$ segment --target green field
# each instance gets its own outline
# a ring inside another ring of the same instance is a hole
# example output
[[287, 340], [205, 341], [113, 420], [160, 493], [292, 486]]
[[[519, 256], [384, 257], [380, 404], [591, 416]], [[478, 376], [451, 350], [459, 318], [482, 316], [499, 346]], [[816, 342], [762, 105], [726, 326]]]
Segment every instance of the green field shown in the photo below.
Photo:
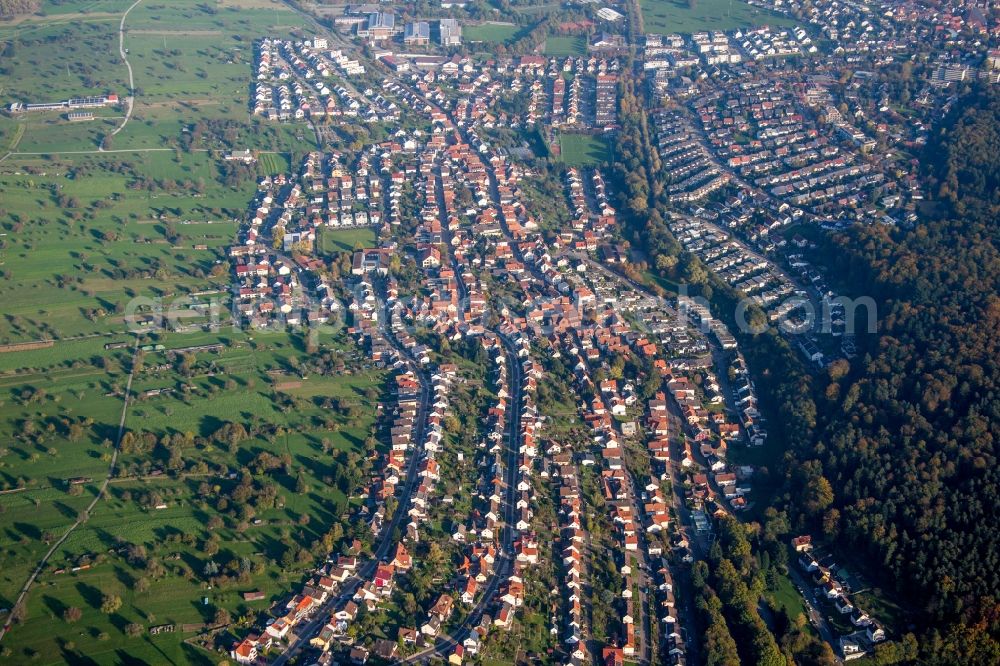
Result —
[[319, 230], [317, 248], [321, 254], [328, 255], [343, 252], [352, 252], [358, 244], [363, 247], [373, 247], [376, 242], [375, 231], [371, 228], [345, 229], [335, 229], [324, 227]]
[[639, 0], [646, 32], [666, 34], [675, 33], [691, 33], [700, 31], [717, 30], [727, 31], [738, 28], [764, 25], [777, 26], [788, 26], [797, 25], [794, 20], [785, 16], [754, 7], [740, 0], [698, 0], [693, 6], [685, 0]]
[[[217, 664], [226, 658], [213, 648], [230, 646], [233, 632], [242, 633], [274, 602], [285, 598], [320, 558], [356, 539], [366, 544], [372, 537], [363, 520], [352, 519], [377, 451], [387, 439], [375, 423], [387, 378], [337, 325], [328, 325], [316, 340], [296, 331], [241, 331], [224, 319], [220, 328], [183, 334], [150, 327], [141, 342], [166, 346], [133, 356], [126, 315], [137, 298], [170, 307], [180, 297], [229, 307], [230, 267], [225, 256], [262, 174], [289, 173], [313, 147], [314, 133], [305, 125], [271, 124], [250, 117], [247, 106], [255, 38], [300, 35], [307, 21], [278, 0], [143, 0], [127, 15], [124, 44], [135, 76], [135, 111], [125, 128], [108, 142], [107, 135], [122, 121], [124, 108], [100, 109], [92, 122], [71, 123], [59, 112], [0, 115], [0, 515], [0, 609], [11, 609], [21, 587], [54, 542], [72, 530], [43, 568], [23, 608], [0, 611], [0, 623], [13, 623], [0, 648], [0, 663]], [[133, 0], [44, 0], [39, 14], [0, 24], [0, 103], [58, 101], [86, 94], [128, 94], [126, 69], [118, 52], [118, 22]], [[377, 242], [371, 229], [322, 232], [322, 251], [332, 255]], [[262, 150], [256, 169], [239, 169], [220, 160], [221, 151], [237, 148]], [[125, 406], [124, 434], [109, 488], [86, 514], [108, 475]], [[185, 352], [183, 347], [220, 343], [220, 350]], [[489, 26], [502, 42], [519, 31]], [[264, 600], [244, 602], [242, 592], [262, 590]], [[374, 127], [365, 139], [385, 138], [385, 127]], [[8, 345], [41, 340], [45, 344], [21, 350]], [[150, 627], [172, 625], [177, 631], [152, 635]], [[205, 633], [215, 624], [229, 626], [214, 637]], [[136, 360], [131, 394], [123, 390]], [[124, 349], [105, 349], [108, 342], [128, 342]], [[119, 596], [121, 604], [102, 604], [109, 596]], [[357, 138], [337, 128], [345, 142]]]
[[477, 25], [463, 26], [463, 36], [465, 40], [471, 42], [500, 43], [509, 42], [516, 38], [521, 29], [514, 25], [493, 24], [485, 23]]
[[595, 165], [607, 161], [610, 157], [610, 148], [607, 140], [603, 137], [580, 134], [559, 134], [560, 161], [571, 166], [582, 166]]
[[787, 614], [793, 621], [801, 615], [807, 617], [807, 609], [801, 595], [795, 588], [792, 582], [787, 575], [779, 573], [775, 574], [776, 589], [772, 590], [767, 593], [772, 601], [772, 604], [775, 609], [783, 609]]
[[260, 172], [264, 174], [273, 175], [291, 172], [288, 154], [270, 153], [261, 153], [258, 159]]
[[[312, 134], [290, 126], [248, 121], [248, 86], [253, 39], [266, 35], [287, 35], [303, 22], [284, 5], [268, 0], [226, 0], [213, 4], [182, 0], [169, 3], [143, 1], [127, 16], [125, 45], [135, 78], [135, 100], [132, 118], [106, 148], [168, 148], [180, 144], [183, 133], [200, 121], [215, 124], [213, 133], [204, 138], [200, 147], [222, 148], [215, 135], [225, 135], [231, 147], [273, 150], [308, 149]], [[118, 21], [130, 2], [73, 0], [45, 7], [46, 15], [10, 25], [0, 22], [0, 48], [5, 50], [0, 82], [0, 101], [5, 106], [13, 101], [61, 101], [71, 97], [115, 92], [123, 99], [127, 94], [127, 72], [118, 52]], [[98, 111], [95, 121], [71, 123], [59, 112], [31, 112], [0, 121], [0, 147], [4, 148], [5, 125], [21, 128], [13, 149], [24, 153], [39, 153], [95, 150], [106, 135], [120, 123], [125, 111], [122, 107]]]
[[252, 177], [231, 188], [219, 183], [219, 163], [208, 153], [185, 154], [168, 151], [116, 155], [112, 157], [75, 156], [71, 159], [6, 160], [0, 169], [0, 207], [5, 211], [0, 229], [0, 269], [4, 278], [0, 291], [5, 306], [0, 325], [0, 344], [45, 338], [61, 338], [125, 330], [123, 315], [130, 301], [138, 296], [158, 297], [223, 288], [229, 283], [227, 270], [215, 268], [223, 247], [231, 243], [237, 230], [233, 219], [243, 214], [256, 185]]
[[587, 41], [585, 37], [580, 35], [573, 36], [551, 36], [546, 39], [545, 45], [544, 54], [550, 56], [584, 56], [587, 52]]
[[[324, 336], [315, 352], [307, 354], [299, 336], [282, 332], [250, 334], [235, 330], [222, 333], [166, 334], [157, 339], [168, 349], [222, 342], [223, 351], [199, 352], [187, 359], [167, 351], [145, 353], [132, 388], [136, 396], [126, 421], [127, 438], [109, 493], [85, 522], [56, 551], [29, 597], [24, 620], [3, 641], [12, 660], [52, 664], [89, 659], [98, 664], [121, 663], [122, 655], [149, 663], [217, 663], [216, 656], [181, 641], [199, 633], [223, 608], [238, 625], [284, 595], [326, 546], [321, 538], [335, 525], [349, 535], [353, 526], [342, 523], [351, 495], [366, 477], [357, 460], [373, 430], [376, 400], [381, 400], [385, 374], [368, 366], [362, 354], [345, 338]], [[9, 444], [0, 460], [4, 487], [22, 486], [24, 491], [0, 495], [0, 527], [6, 538], [0, 553], [0, 606], [10, 607], [16, 592], [55, 536], [64, 533], [94, 495], [104, 474], [122, 403], [113, 386], [122, 384], [130, 350], [105, 351], [102, 345], [80, 342], [61, 352], [60, 346], [31, 353], [34, 370], [0, 376], [0, 433]], [[212, 436], [226, 422], [243, 424], [250, 435], [232, 446]], [[119, 595], [123, 605], [111, 614], [101, 611], [102, 595]], [[179, 632], [151, 637], [145, 629], [162, 624], [176, 624]], [[264, 601], [245, 603], [239, 593], [257, 589], [266, 592]], [[251, 490], [248, 502], [236, 498], [243, 482]], [[77, 475], [91, 480], [69, 487], [63, 480]], [[66, 620], [68, 607], [80, 610], [80, 620]], [[142, 626], [137, 637], [128, 635], [131, 622]], [[74, 422], [85, 425], [78, 433], [65, 433]], [[166, 394], [148, 395], [149, 389], [170, 389]], [[74, 573], [67, 569], [85, 564], [91, 568]]]
[[113, 92], [123, 95], [127, 92], [127, 73], [119, 58], [117, 34], [118, 22], [110, 15], [98, 19], [79, 21], [49, 21], [8, 26], [0, 22], [0, 43], [7, 48], [3, 58], [4, 72], [0, 79], [3, 88], [2, 97], [5, 106], [11, 101], [40, 102], [52, 102], [85, 95]]

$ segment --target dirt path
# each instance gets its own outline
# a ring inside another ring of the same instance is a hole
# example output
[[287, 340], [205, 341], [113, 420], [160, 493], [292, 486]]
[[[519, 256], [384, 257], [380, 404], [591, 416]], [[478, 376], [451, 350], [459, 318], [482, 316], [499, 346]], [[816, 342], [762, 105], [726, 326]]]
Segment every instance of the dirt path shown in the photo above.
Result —
[[4, 161], [13, 154], [24, 135], [25, 131], [25, 123], [18, 123], [8, 147], [8, 151], [0, 158], [0, 162]]
[[[23, 586], [12, 608], [11, 617], [18, 608], [23, 608], [24, 602], [31, 587], [44, 568], [50, 558], [78, 527], [88, 520], [92, 511], [99, 501], [103, 498], [109, 484], [113, 478], [123, 436], [130, 399], [138, 352], [139, 340], [137, 336], [133, 348], [132, 362], [126, 386], [122, 410], [114, 449], [107, 473], [95, 497], [64, 534], [53, 544], [40, 561]], [[0, 642], [11, 628], [10, 620], [0, 628]]]
[[219, 30], [167, 30], [145, 29], [132, 29], [129, 34], [135, 35], [180, 36], [221, 36], [223, 33]]

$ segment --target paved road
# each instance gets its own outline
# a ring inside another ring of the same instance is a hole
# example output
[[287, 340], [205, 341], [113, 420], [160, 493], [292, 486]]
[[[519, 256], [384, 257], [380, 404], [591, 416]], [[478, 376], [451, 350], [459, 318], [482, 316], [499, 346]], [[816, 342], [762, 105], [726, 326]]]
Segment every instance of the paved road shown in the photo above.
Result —
[[813, 586], [799, 571], [797, 562], [792, 561], [789, 565], [789, 575], [802, 595], [811, 624], [816, 627], [823, 639], [831, 646], [835, 655], [839, 654], [834, 632], [827, 621], [825, 616], [819, 609], [818, 602], [813, 592]]
[[[373, 558], [361, 565], [356, 575], [344, 581], [339, 594], [329, 599], [317, 610], [309, 621], [295, 632], [295, 639], [284, 652], [272, 662], [273, 666], [282, 666], [291, 659], [314, 638], [329, 620], [331, 613], [352, 598], [358, 587], [372, 576], [379, 563], [388, 559], [390, 551], [395, 545], [394, 534], [409, 509], [410, 498], [417, 485], [418, 477], [417, 473], [422, 456], [420, 450], [415, 447], [410, 455], [405, 482], [395, 511], [389, 523], [383, 527]], [[391, 333], [387, 326], [389, 319], [388, 307], [384, 305], [378, 328], [420, 378], [421, 394], [416, 421], [415, 443], [423, 444], [430, 396], [430, 378]]]
[[434, 657], [446, 657], [453, 648], [468, 637], [494, 599], [501, 583], [508, 578], [513, 566], [513, 553], [514, 525], [516, 521], [516, 491], [523, 394], [522, 380], [523, 372], [512, 341], [500, 335], [505, 351], [511, 395], [508, 426], [505, 468], [506, 482], [504, 501], [504, 525], [501, 532], [500, 551], [493, 574], [486, 585], [479, 600], [464, 620], [447, 635], [443, 635], [431, 646], [398, 662], [406, 664], [427, 662]]
[[[21, 607], [31, 587], [53, 554], [79, 526], [87, 521], [96, 505], [103, 497], [114, 474], [121, 443], [124, 432], [128, 408], [131, 396], [131, 388], [136, 368], [136, 363], [139, 340], [137, 336], [133, 348], [132, 361], [127, 381], [116, 441], [107, 475], [102, 482], [97, 494], [87, 507], [65, 533], [53, 544], [40, 561], [23, 586], [12, 608], [16, 609]], [[0, 641], [4, 638], [11, 627], [11, 623], [9, 619], [0, 629]]]
[[[479, 601], [461, 624], [448, 634], [442, 636], [431, 646], [400, 661], [399, 663], [423, 663], [436, 656], [444, 657], [468, 636], [491, 604], [501, 582], [507, 578], [512, 569], [513, 561], [513, 526], [516, 521], [517, 458], [520, 440], [521, 418], [523, 405], [522, 368], [512, 341], [494, 330], [504, 346], [507, 365], [511, 409], [509, 413], [507, 456], [505, 471], [507, 476], [504, 503], [505, 520], [501, 535], [501, 548], [494, 572], [484, 589]], [[452, 256], [452, 265], [455, 272], [461, 301], [466, 301], [467, 292], [461, 278], [461, 268]], [[445, 214], [443, 191], [439, 180], [436, 189], [443, 230], [447, 230], [447, 220]], [[491, 197], [500, 217], [499, 194], [492, 171], [487, 170], [491, 186]], [[410, 90], [422, 98], [419, 92]]]
[[[645, 531], [642, 526], [646, 515], [641, 498], [639, 483], [631, 471], [625, 470], [631, 486], [629, 493], [631, 508], [635, 523], [638, 540], [638, 549], [634, 554], [640, 565], [638, 571], [632, 572], [639, 589], [639, 597], [633, 605], [638, 612], [635, 623], [635, 633], [638, 643], [637, 653], [640, 663], [647, 664], [652, 663], [652, 652], [659, 647], [652, 645], [651, 623], [659, 621], [655, 617], [651, 619], [649, 611], [649, 598], [652, 594], [655, 608], [659, 605], [655, 604], [656, 594], [654, 589], [655, 585], [650, 564], [649, 546]], [[628, 558], [630, 551], [623, 551]]]
[[127, 51], [124, 46], [125, 32], [125, 22], [128, 15], [142, 0], [136, 0], [124, 13], [121, 18], [119, 28], [119, 48], [120, 56], [125, 64], [128, 72], [128, 94], [125, 99], [126, 103], [126, 112], [121, 124], [112, 131], [108, 137], [106, 137], [99, 148], [100, 151], [104, 151], [104, 143], [107, 139], [116, 135], [126, 126], [132, 114], [134, 102], [134, 92], [135, 88], [133, 70], [127, 58]]

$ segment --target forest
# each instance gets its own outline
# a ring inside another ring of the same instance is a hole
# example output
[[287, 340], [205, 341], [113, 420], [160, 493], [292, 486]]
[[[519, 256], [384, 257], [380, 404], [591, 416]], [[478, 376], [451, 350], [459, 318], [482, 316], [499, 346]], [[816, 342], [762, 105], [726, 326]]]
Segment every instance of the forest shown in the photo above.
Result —
[[923, 164], [936, 166], [928, 173], [934, 206], [915, 228], [857, 227], [828, 239], [816, 259], [826, 258], [829, 272], [841, 275], [854, 296], [871, 295], [879, 305], [879, 333], [861, 341], [864, 354], [848, 370], [840, 365], [816, 383], [818, 420], [811, 441], [801, 439], [788, 464], [790, 498], [817, 477], [836, 490], [822, 503], [797, 506], [799, 520], [825, 532], [827, 539], [860, 553], [887, 587], [894, 587], [920, 626], [929, 628], [921, 642], [923, 663], [996, 663], [1000, 658], [1000, 576], [1000, 533], [996, 530], [1000, 484], [998, 425], [1000, 421], [1000, 254], [997, 247], [999, 202], [997, 175], [1000, 165], [1000, 94], [982, 89], [963, 100], [928, 147]]
[[[860, 226], [826, 237], [810, 259], [838, 277], [849, 296], [872, 296], [878, 305], [879, 332], [859, 338], [861, 354], [853, 363], [836, 362], [818, 376], [807, 373], [780, 336], [763, 334], [741, 344], [756, 379], [771, 428], [786, 445], [782, 466], [786, 481], [773, 504], [788, 511], [790, 530], [820, 534], [841, 553], [851, 553], [879, 585], [900, 601], [920, 646], [917, 661], [930, 664], [1000, 664], [1000, 532], [994, 528], [998, 517], [1000, 433], [1000, 255], [997, 248], [1000, 213], [1000, 93], [981, 89], [958, 102], [923, 156], [931, 199], [915, 227]], [[679, 247], [661, 218], [662, 190], [648, 131], [634, 105], [635, 95], [626, 81], [619, 106], [622, 127], [611, 172], [620, 193], [618, 204], [632, 222], [633, 245], [646, 251], [649, 268], [668, 279], [686, 282], [725, 312], [733, 294]], [[719, 628], [737, 596], [717, 592], [700, 599], [705, 625], [716, 628], [706, 648], [722, 663], [732, 663], [732, 644]], [[881, 650], [880, 663], [914, 662], [911, 649], [894, 654]]]

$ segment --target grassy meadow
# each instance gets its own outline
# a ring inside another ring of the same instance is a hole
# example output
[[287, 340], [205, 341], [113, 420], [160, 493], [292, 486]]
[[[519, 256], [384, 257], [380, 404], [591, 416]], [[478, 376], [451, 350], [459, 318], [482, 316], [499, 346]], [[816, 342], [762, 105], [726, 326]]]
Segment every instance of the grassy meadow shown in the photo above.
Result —
[[559, 134], [560, 161], [570, 166], [591, 166], [607, 161], [610, 157], [610, 152], [607, 140], [600, 136], [594, 136], [582, 134]]
[[463, 26], [463, 40], [471, 42], [480, 42], [496, 44], [509, 42], [514, 40], [517, 36], [519, 32], [518, 26], [514, 25], [503, 24], [483, 23], [483, 24]]
[[165, 297], [199, 291], [226, 290], [229, 278], [224, 266], [217, 265], [236, 232], [235, 218], [243, 215], [256, 187], [252, 177], [231, 188], [218, 183], [219, 164], [210, 154], [167, 151], [108, 156], [75, 156], [71, 159], [7, 161], [0, 165], [0, 206], [4, 213], [0, 228], [0, 295], [5, 305], [0, 325], [0, 344], [45, 338], [63, 338], [125, 330], [126, 305], [135, 297]]
[[[183, 133], [199, 122], [213, 123], [238, 146], [274, 150], [308, 149], [312, 134], [290, 125], [271, 125], [251, 119], [247, 108], [254, 39], [267, 35], [289, 35], [303, 26], [303, 20], [283, 4], [266, 0], [230, 0], [206, 3], [187, 0], [167, 3], [143, 1], [130, 12], [126, 21], [125, 49], [134, 74], [135, 98], [132, 119], [106, 146], [116, 150], [172, 147], [179, 144]], [[114, 0], [96, 3], [74, 0], [44, 7], [44, 16], [33, 16], [30, 21], [0, 22], [0, 103], [58, 101], [76, 96], [116, 93], [123, 99], [128, 93], [127, 70], [118, 52], [118, 28], [121, 15], [131, 3]], [[124, 116], [124, 106], [98, 110], [93, 121], [69, 122], [61, 112], [30, 112], [0, 119], [0, 148], [22, 153], [53, 153], [96, 150]]]
[[[297, 336], [282, 332], [252, 334], [234, 330], [220, 333], [165, 334], [155, 339], [166, 350], [143, 353], [133, 386], [134, 401], [128, 412], [126, 443], [109, 491], [90, 516], [56, 551], [29, 598], [24, 619], [4, 641], [7, 656], [47, 664], [88, 658], [99, 664], [121, 663], [122, 654], [151, 663], [216, 663], [216, 656], [181, 641], [214, 625], [222, 608], [232, 622], [248, 621], [284, 595], [320, 553], [325, 533], [341, 522], [356, 485], [343, 473], [348, 456], [364, 452], [384, 385], [384, 372], [368, 367], [362, 355], [345, 338], [327, 337], [310, 356]], [[103, 475], [122, 404], [120, 390], [130, 350], [76, 349], [109, 359], [107, 364], [95, 358], [57, 360], [46, 368], [36, 356], [37, 368], [0, 376], [3, 435], [13, 443], [0, 459], [5, 486], [24, 489], [0, 495], [0, 525], [7, 543], [0, 551], [0, 605], [8, 606], [51, 540], [64, 533], [93, 497]], [[229, 446], [212, 437], [226, 421], [245, 425], [251, 435]], [[223, 350], [186, 353], [171, 350], [218, 342]], [[122, 607], [112, 612], [101, 611], [104, 595], [119, 595]], [[178, 632], [152, 637], [145, 629], [162, 624], [177, 625]], [[240, 594], [251, 589], [266, 592], [263, 601], [245, 602]], [[65, 422], [87, 424], [79, 431], [64, 435]], [[85, 477], [79, 486], [65, 484], [70, 477]], [[324, 362], [330, 374], [312, 373]], [[69, 609], [79, 609], [79, 619], [72, 619]], [[27, 419], [37, 424], [24, 434]]]
[[[22, 585], [50, 548], [79, 519], [87, 517], [55, 550], [16, 618], [0, 612], [0, 622], [15, 621], [0, 647], [0, 663], [169, 663], [216, 664], [225, 657], [213, 650], [231, 641], [220, 624], [239, 631], [302, 580], [304, 571], [344, 538], [366, 538], [364, 524], [344, 522], [350, 506], [357, 504], [378, 439], [375, 420], [387, 379], [342, 332], [324, 333], [316, 344], [291, 331], [242, 331], [226, 325], [212, 332], [145, 332], [141, 343], [156, 346], [133, 357], [126, 315], [133, 298], [172, 300], [194, 294], [199, 303], [226, 302], [231, 282], [225, 253], [256, 190], [257, 173], [287, 173], [313, 145], [313, 133], [304, 125], [261, 123], [247, 109], [254, 39], [298, 34], [305, 21], [285, 4], [270, 0], [143, 0], [127, 16], [125, 44], [136, 81], [132, 120], [108, 143], [104, 138], [121, 122], [124, 108], [97, 109], [92, 121], [71, 123], [59, 112], [0, 114], [0, 445], [0, 609], [11, 609]], [[44, 0], [39, 14], [0, 23], [0, 104], [60, 100], [88, 94], [127, 94], [127, 72], [118, 52], [118, 22], [131, 0]], [[323, 246], [332, 254], [374, 242], [372, 230], [324, 231]], [[115, 477], [90, 515], [84, 514], [107, 476], [126, 399], [124, 388], [136, 363]], [[263, 149], [259, 168], [236, 174], [218, 158], [226, 147]], [[242, 592], [262, 590], [261, 601], [244, 602]], [[154, 635], [148, 630], [161, 624], [176, 630]], [[185, 349], [209, 344], [222, 346], [210, 351]], [[105, 349], [108, 342], [127, 342], [126, 348]]]
[[587, 41], [585, 36], [579, 35], [573, 35], [569, 36], [551, 36], [546, 39], [544, 51], [544, 55], [561, 57], [572, 56], [585, 56], [587, 52]]
[[791, 26], [796, 24], [794, 20], [782, 15], [752, 6], [740, 0], [699, 0], [693, 4], [683, 0], [639, 0], [644, 26], [647, 32], [664, 34], [677, 33], [690, 33], [702, 31], [717, 30], [727, 31], [739, 28], [754, 27], [763, 25], [778, 26]]
[[353, 252], [357, 244], [363, 247], [373, 247], [377, 241], [373, 228], [337, 229], [324, 227], [319, 230], [317, 242], [317, 251], [324, 255], [331, 255], [342, 252]]

